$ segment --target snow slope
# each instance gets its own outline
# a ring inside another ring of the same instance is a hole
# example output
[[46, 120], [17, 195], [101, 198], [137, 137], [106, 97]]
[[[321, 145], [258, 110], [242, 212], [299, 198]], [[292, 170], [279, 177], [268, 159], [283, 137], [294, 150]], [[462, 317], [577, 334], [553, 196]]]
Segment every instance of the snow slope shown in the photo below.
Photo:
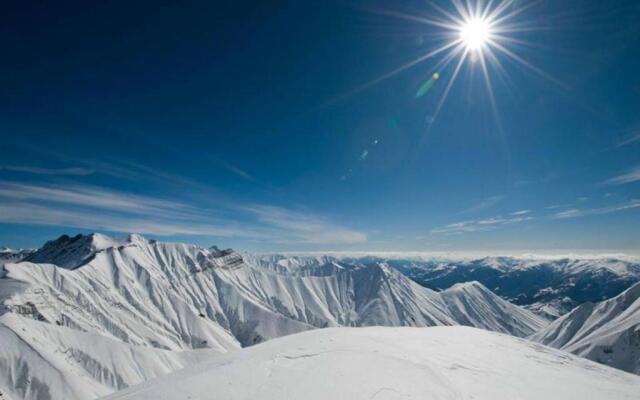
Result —
[[331, 275], [341, 270], [356, 268], [354, 266], [340, 262], [337, 258], [325, 255], [311, 256], [286, 256], [277, 254], [267, 255], [259, 255], [251, 253], [243, 253], [242, 256], [246, 263], [278, 273], [282, 273], [303, 276], [320, 276]]
[[170, 351], [131, 345], [99, 335], [43, 323], [11, 313], [0, 316], [0, 393], [5, 393], [3, 399], [29, 399], [46, 400], [51, 399], [82, 400], [96, 398], [144, 381], [185, 367], [212, 357], [218, 353], [211, 350], [181, 351]]
[[399, 328], [341, 328], [311, 331], [274, 340], [222, 356], [172, 374], [159, 380], [152, 380], [107, 397], [105, 400], [186, 399], [198, 400], [215, 399], [307, 399], [311, 400], [342, 399], [447, 399], [504, 400], [575, 399], [606, 400], [637, 399], [640, 392], [640, 378], [563, 352], [512, 337], [465, 327]]
[[530, 337], [531, 340], [570, 352], [613, 367], [640, 374], [640, 282], [614, 298], [598, 303], [584, 303], [535, 334]]

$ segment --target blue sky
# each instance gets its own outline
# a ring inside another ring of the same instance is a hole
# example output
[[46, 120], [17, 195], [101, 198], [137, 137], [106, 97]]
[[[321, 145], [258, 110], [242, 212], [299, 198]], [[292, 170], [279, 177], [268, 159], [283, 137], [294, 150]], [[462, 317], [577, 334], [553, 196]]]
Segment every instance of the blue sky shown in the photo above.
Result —
[[[513, 34], [509, 48], [539, 72], [498, 53], [502, 69], [488, 66], [496, 106], [494, 113], [479, 63], [466, 59], [439, 112], [435, 113], [454, 72], [455, 63], [438, 70], [436, 56], [372, 85], [367, 84], [437, 47], [443, 38], [442, 29], [397, 14], [432, 18], [441, 14], [423, 2], [255, 2], [191, 2], [187, 5], [159, 5], [155, 2], [76, 2], [8, 5], [0, 20], [3, 62], [0, 66], [0, 245], [32, 247], [63, 233], [99, 231], [115, 235], [134, 231], [155, 238], [260, 251], [344, 250], [387, 251], [475, 251], [579, 249], [637, 251], [640, 247], [640, 38], [640, 5], [635, 1], [560, 1], [542, 1], [513, 18], [514, 25], [528, 28]], [[441, 74], [427, 94], [417, 99], [416, 91], [435, 71]], [[456, 12], [449, 0], [438, 3], [446, 12]], [[516, 10], [526, 3], [515, 0], [508, 10]]]

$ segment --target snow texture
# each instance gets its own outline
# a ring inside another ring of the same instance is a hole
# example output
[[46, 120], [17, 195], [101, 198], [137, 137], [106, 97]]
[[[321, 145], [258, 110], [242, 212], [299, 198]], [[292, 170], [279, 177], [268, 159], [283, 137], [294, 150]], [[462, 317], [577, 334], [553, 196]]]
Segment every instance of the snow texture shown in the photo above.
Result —
[[104, 400], [188, 399], [195, 400], [222, 399], [306, 399], [311, 400], [342, 399], [358, 400], [407, 399], [503, 400], [576, 399], [605, 400], [637, 399], [640, 392], [640, 378], [566, 353], [513, 337], [466, 327], [394, 328], [339, 328], [313, 331], [281, 338], [225, 355], [175, 373], [158, 380], [152, 380], [108, 397]]

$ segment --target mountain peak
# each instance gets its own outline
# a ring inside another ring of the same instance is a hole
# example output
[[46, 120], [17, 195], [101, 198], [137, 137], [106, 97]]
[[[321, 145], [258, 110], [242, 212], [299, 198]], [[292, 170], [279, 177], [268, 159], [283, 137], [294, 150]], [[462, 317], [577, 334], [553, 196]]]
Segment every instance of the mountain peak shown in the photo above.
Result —
[[[455, 319], [464, 325], [475, 326], [482, 326], [488, 329], [518, 336], [526, 336], [544, 327], [548, 322], [542, 318], [526, 310], [520, 308], [499, 297], [478, 281], [470, 281], [456, 284], [440, 293], [444, 301], [452, 311]], [[512, 318], [517, 315], [517, 319]]]
[[148, 241], [142, 235], [134, 233], [128, 235], [126, 240], [130, 243], [145, 243]]
[[498, 297], [494, 293], [479, 281], [474, 280], [465, 282], [457, 283], [450, 287], [444, 290], [443, 293], [455, 294], [456, 293], [472, 293], [478, 295], [482, 295], [487, 296], [487, 295]]
[[474, 281], [469, 281], [465, 282], [457, 283], [452, 286], [448, 289], [446, 290], [465, 289], [473, 289], [488, 290], [483, 284], [476, 280], [472, 280]]
[[79, 234], [72, 236], [64, 234], [54, 240], [46, 242], [42, 248], [25, 258], [25, 261], [36, 263], [50, 263], [66, 269], [74, 269], [87, 262], [98, 252], [109, 248], [116, 247], [145, 240], [140, 235], [131, 235], [126, 238], [113, 238], [103, 234], [97, 233], [85, 234], [87, 235]]

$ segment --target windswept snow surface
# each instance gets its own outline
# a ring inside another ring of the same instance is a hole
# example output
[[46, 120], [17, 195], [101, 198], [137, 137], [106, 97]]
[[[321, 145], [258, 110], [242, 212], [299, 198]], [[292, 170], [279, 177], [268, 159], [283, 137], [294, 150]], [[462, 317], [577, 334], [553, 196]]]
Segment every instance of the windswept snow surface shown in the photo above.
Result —
[[156, 380], [149, 381], [110, 396], [104, 400], [156, 400], [261, 399], [265, 400], [302, 399], [316, 400], [337, 399], [363, 400], [376, 399], [535, 400], [545, 399], [636, 400], [640, 391], [640, 378], [569, 354], [513, 337], [467, 327], [377, 328], [340, 328], [311, 331], [274, 340], [216, 358]]
[[[191, 245], [150, 241], [136, 234], [120, 240], [94, 234], [74, 237], [64, 236], [47, 244], [23, 262], [4, 265], [7, 274], [0, 282], [0, 330], [3, 342], [16, 344], [0, 347], [0, 364], [12, 372], [0, 382], [0, 391], [24, 399], [69, 398], [88, 399], [182, 367], [201, 357], [199, 351], [222, 353], [282, 336], [319, 328], [346, 326], [406, 326], [467, 325], [525, 337], [547, 325], [545, 320], [496, 296], [477, 282], [462, 284], [441, 293], [424, 288], [384, 263], [346, 268], [331, 262], [273, 268], [259, 263], [245, 262], [240, 255], [230, 250], [206, 249]], [[110, 356], [111, 352], [127, 354], [129, 358]]]
[[532, 340], [579, 355], [604, 364], [638, 374], [640, 374], [640, 282], [614, 298], [598, 303], [587, 303], [580, 305], [539, 332], [531, 336]]

